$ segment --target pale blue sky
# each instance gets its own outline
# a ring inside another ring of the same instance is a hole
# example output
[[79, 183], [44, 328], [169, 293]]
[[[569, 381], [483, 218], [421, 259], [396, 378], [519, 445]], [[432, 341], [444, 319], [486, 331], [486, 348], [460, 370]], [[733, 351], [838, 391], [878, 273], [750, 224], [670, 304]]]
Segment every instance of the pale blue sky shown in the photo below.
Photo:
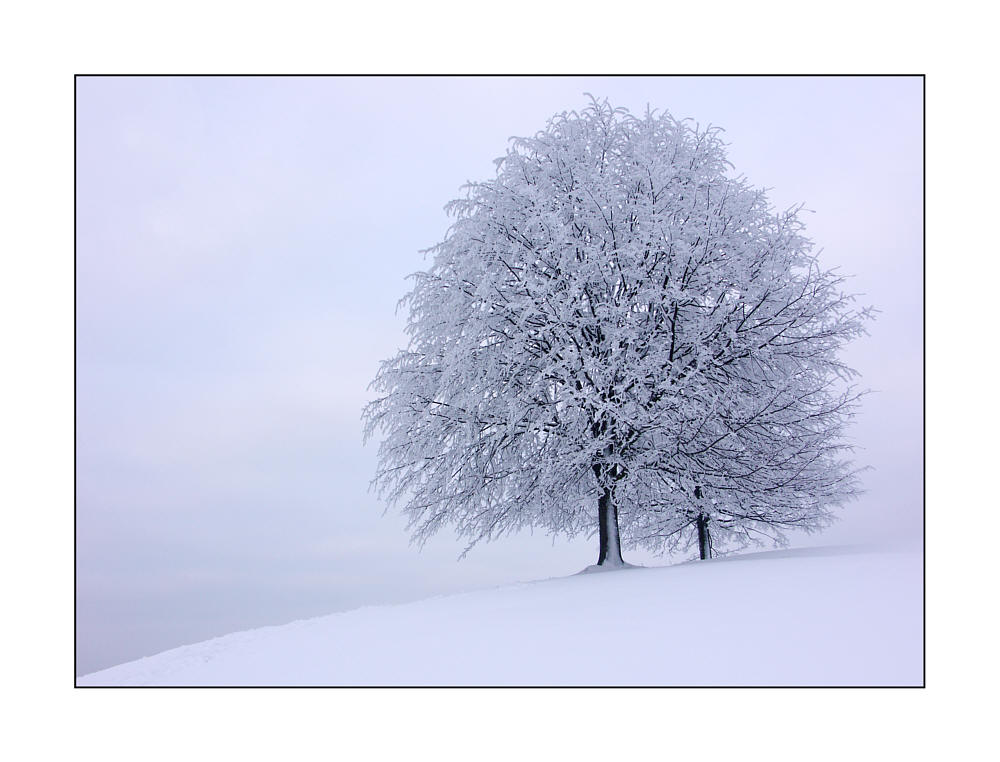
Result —
[[636, 111], [651, 106], [725, 128], [731, 162], [779, 206], [802, 202], [816, 212], [805, 219], [826, 264], [856, 275], [852, 287], [882, 311], [869, 336], [851, 348], [848, 358], [879, 393], [868, 397], [855, 430], [859, 461], [876, 467], [865, 479], [869, 492], [822, 541], [839, 542], [919, 535], [922, 509], [922, 81], [918, 78], [263, 78], [80, 78], [77, 83], [77, 650], [79, 674], [222, 633], [363, 605], [574, 572], [595, 560], [597, 540], [560, 541], [524, 534], [476, 550], [459, 563], [460, 542], [441, 534], [421, 553], [408, 545], [402, 521], [366, 491], [375, 466], [375, 444], [361, 447], [360, 412], [378, 363], [404, 343], [402, 317], [393, 314], [410, 272], [427, 266], [419, 251], [441, 239], [449, 223], [441, 208], [465, 181], [489, 177], [510, 136], [534, 133], [554, 112], [586, 106], [585, 91]]

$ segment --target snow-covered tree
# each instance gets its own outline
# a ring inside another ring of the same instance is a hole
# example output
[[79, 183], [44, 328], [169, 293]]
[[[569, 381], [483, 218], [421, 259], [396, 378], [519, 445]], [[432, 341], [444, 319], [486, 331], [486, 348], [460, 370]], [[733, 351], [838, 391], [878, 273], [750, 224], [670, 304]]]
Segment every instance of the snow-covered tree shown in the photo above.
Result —
[[593, 99], [587, 110], [556, 115], [534, 138], [513, 139], [492, 180], [466, 186], [466, 196], [445, 207], [456, 219], [443, 241], [430, 249], [434, 262], [403, 300], [409, 309], [409, 346], [382, 365], [372, 386], [382, 395], [365, 408], [365, 436], [383, 431], [376, 484], [388, 502], [402, 506], [418, 543], [449, 523], [471, 544], [529, 526], [569, 535], [599, 531], [599, 564], [621, 565], [621, 542], [666, 551], [696, 542], [708, 558], [713, 542], [746, 541], [761, 535], [782, 541], [782, 528], [818, 529], [831, 519], [831, 509], [857, 492], [857, 478], [845, 457], [844, 430], [858, 399], [846, 382], [855, 374], [837, 358], [842, 345], [863, 332], [868, 310], [856, 309], [836, 273], [820, 269], [795, 209], [776, 214], [762, 191], [731, 175], [720, 134], [649, 110], [642, 118]]

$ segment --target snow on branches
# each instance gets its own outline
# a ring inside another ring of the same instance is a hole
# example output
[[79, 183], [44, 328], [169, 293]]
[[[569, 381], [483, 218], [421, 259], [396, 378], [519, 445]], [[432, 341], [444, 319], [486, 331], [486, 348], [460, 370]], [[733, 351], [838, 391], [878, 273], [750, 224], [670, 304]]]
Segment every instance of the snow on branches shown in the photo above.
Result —
[[795, 209], [776, 214], [761, 191], [732, 176], [718, 129], [702, 130], [655, 111], [638, 117], [594, 99], [586, 110], [558, 115], [535, 137], [513, 139], [492, 180], [467, 185], [465, 197], [445, 207], [456, 218], [443, 241], [430, 248], [434, 264], [419, 274], [404, 303], [409, 309], [409, 347], [383, 363], [372, 386], [382, 395], [365, 408], [365, 437], [383, 431], [376, 484], [388, 502], [402, 506], [418, 543], [448, 523], [473, 544], [528, 526], [568, 535], [599, 530], [601, 564], [621, 564], [619, 542], [667, 551], [699, 542], [705, 558], [715, 542], [746, 542], [760, 535], [782, 541], [782, 528], [816, 529], [831, 521], [831, 509], [858, 492], [857, 473], [845, 458], [844, 427], [856, 410], [858, 395], [849, 384], [856, 374], [837, 358], [842, 345], [863, 332], [870, 313], [842, 291], [843, 278], [819, 266]]

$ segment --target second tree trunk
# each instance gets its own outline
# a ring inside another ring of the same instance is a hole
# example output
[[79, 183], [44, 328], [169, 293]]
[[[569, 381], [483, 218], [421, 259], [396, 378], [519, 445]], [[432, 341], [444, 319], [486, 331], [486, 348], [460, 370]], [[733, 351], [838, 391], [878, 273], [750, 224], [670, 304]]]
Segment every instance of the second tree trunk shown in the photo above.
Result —
[[711, 539], [709, 529], [709, 517], [704, 514], [699, 514], [697, 521], [697, 525], [700, 559], [703, 560], [710, 559], [712, 555]]

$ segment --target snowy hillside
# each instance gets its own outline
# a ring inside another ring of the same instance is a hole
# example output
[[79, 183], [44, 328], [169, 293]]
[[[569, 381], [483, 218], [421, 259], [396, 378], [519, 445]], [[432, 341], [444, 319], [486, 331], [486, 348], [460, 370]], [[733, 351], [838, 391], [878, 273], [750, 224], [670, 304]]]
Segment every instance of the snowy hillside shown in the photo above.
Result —
[[364, 608], [280, 626], [241, 632], [173, 650], [81, 677], [78, 685], [850, 685], [919, 685], [923, 682], [922, 557], [919, 548], [886, 550], [833, 547], [759, 553], [657, 568], [640, 568], [546, 580], [392, 606]]

